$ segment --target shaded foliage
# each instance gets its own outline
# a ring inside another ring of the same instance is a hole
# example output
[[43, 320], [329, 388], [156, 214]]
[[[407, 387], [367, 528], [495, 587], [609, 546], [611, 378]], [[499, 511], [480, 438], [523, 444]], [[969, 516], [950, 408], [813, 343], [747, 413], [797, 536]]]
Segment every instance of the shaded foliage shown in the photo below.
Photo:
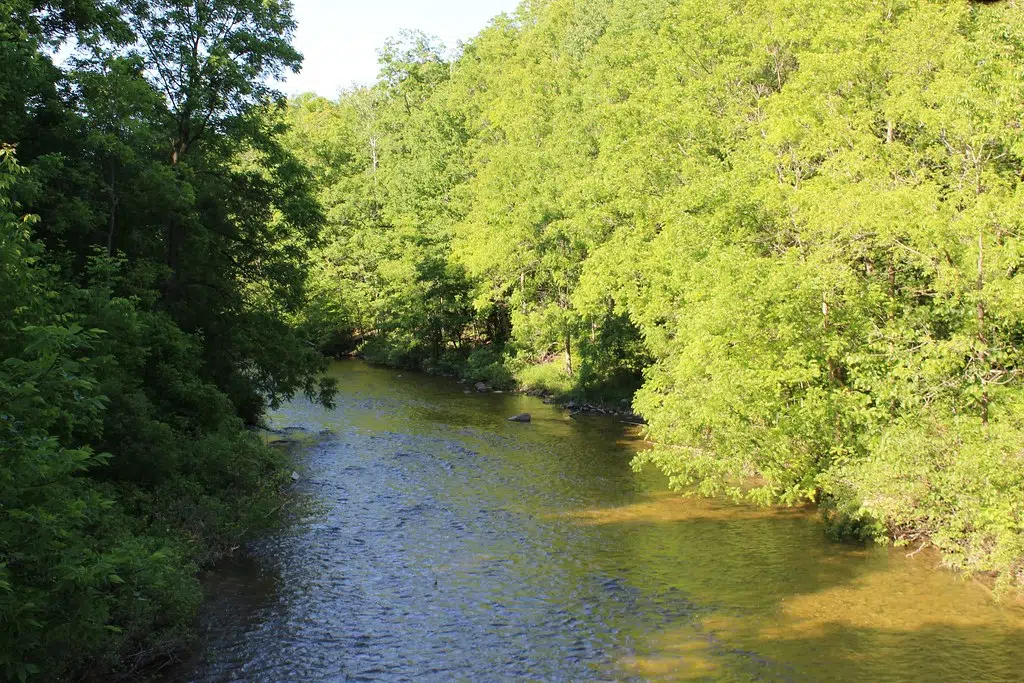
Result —
[[[0, 679], [102, 679], [127, 674], [168, 656], [187, 642], [199, 598], [198, 567], [229, 551], [251, 532], [270, 524], [281, 505], [288, 463], [281, 452], [265, 447], [246, 429], [270, 407], [300, 391], [329, 404], [333, 386], [321, 377], [325, 361], [298, 333], [291, 319], [305, 306], [308, 251], [318, 244], [323, 218], [305, 166], [282, 145], [285, 120], [268, 80], [297, 65], [300, 58], [288, 42], [293, 23], [287, 2], [38, 2], [15, 0], [2, 20], [0, 98], [0, 471]], [[74, 49], [63, 63], [55, 64], [52, 55], [70, 40]]]

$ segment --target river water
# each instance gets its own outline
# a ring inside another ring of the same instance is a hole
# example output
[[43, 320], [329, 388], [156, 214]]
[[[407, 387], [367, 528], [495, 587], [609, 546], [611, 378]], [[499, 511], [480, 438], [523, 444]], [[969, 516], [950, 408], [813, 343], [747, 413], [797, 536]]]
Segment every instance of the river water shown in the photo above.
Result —
[[[507, 394], [466, 394], [461, 384], [346, 361], [333, 366], [341, 386], [337, 408], [328, 411], [298, 399], [273, 415], [273, 427], [287, 428], [301, 441], [303, 473], [300, 489], [319, 506], [308, 518], [250, 546], [245, 556], [212, 575], [201, 624], [202, 648], [179, 678], [190, 681], [633, 681], [1024, 681], [1024, 606], [1014, 601], [995, 602], [986, 588], [938, 569], [935, 555], [829, 542], [812, 510], [766, 510], [669, 494], [659, 473], [631, 471], [630, 458], [643, 442], [612, 418], [575, 418], [534, 398]], [[532, 412], [532, 424], [509, 423], [507, 416]]]

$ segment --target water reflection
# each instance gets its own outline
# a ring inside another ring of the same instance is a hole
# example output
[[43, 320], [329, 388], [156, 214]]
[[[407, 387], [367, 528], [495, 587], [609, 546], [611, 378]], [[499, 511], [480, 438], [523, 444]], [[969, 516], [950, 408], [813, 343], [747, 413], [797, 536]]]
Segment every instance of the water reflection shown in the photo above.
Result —
[[[803, 510], [766, 510], [668, 495], [659, 475], [629, 469], [636, 441], [617, 420], [575, 419], [534, 399], [512, 395], [466, 395], [455, 382], [408, 376], [348, 361], [335, 367], [343, 388], [336, 411], [325, 411], [298, 400], [274, 416], [275, 425], [322, 435], [306, 444], [305, 491], [323, 504], [323, 513], [250, 548], [251, 564], [218, 573], [202, 623], [206, 647], [183, 679], [197, 681], [485, 680], [888, 681], [948, 680], [1017, 681], [1024, 649], [1024, 609], [994, 603], [982, 588], [933, 569], [934, 558], [828, 543], [813, 513]], [[527, 410], [535, 419], [528, 425], [505, 422], [506, 417]]]

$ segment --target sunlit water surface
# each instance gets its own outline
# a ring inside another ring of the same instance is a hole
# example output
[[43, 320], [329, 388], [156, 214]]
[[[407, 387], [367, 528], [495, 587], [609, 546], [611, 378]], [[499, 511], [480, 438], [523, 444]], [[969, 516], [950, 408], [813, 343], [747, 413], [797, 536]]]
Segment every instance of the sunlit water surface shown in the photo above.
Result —
[[[179, 678], [192, 681], [490, 681], [494, 680], [853, 681], [1024, 681], [1024, 609], [1018, 601], [994, 602], [986, 588], [937, 569], [934, 555], [830, 543], [812, 511], [759, 509], [668, 495], [663, 478], [653, 472], [633, 473], [628, 462], [641, 443], [615, 419], [570, 418], [561, 410], [524, 396], [467, 394], [459, 383], [379, 369], [352, 360], [334, 366], [341, 388], [336, 409], [324, 410], [299, 399], [273, 415], [273, 424], [302, 440], [303, 492], [321, 504], [318, 513], [250, 547], [246, 557], [223, 567], [210, 578], [201, 629], [204, 646]], [[508, 415], [532, 412], [532, 424], [507, 423]]]

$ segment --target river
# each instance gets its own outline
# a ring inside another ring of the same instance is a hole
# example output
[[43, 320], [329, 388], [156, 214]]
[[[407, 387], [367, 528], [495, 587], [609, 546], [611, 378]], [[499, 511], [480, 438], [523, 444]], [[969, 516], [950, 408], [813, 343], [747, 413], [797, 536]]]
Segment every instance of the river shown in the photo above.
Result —
[[[201, 624], [202, 647], [177, 678], [188, 681], [640, 681], [1024, 681], [1024, 607], [1017, 601], [995, 602], [986, 587], [939, 569], [933, 553], [829, 542], [813, 510], [764, 509], [670, 495], [660, 473], [631, 471], [630, 458], [643, 444], [627, 426], [612, 418], [574, 417], [535, 398], [509, 394], [467, 394], [459, 383], [344, 361], [333, 366], [341, 387], [336, 408], [328, 411], [298, 399], [272, 415], [273, 427], [290, 430], [301, 442], [302, 492], [317, 504], [307, 518], [249, 546], [245, 555], [210, 576]], [[524, 411], [534, 415], [531, 424], [509, 423], [505, 418]]]

